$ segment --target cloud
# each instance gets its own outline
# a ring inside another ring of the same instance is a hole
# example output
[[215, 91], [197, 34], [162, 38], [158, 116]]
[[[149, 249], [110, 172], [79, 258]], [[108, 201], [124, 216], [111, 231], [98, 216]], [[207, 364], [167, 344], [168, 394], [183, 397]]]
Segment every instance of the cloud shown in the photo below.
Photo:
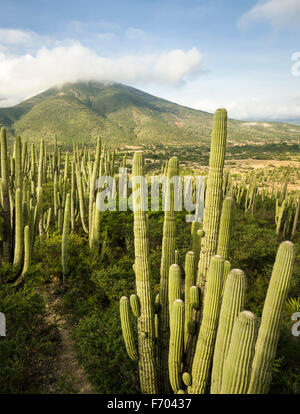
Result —
[[125, 31], [126, 38], [131, 39], [131, 40], [138, 39], [145, 36], [146, 34], [146, 32], [140, 29], [135, 28], [131, 27]]
[[288, 27], [299, 28], [300, 22], [300, 0], [263, 0], [265, 1], [260, 1], [251, 9], [242, 16], [238, 22], [238, 26], [241, 28], [247, 28], [252, 24], [258, 21], [266, 21], [270, 22], [273, 27], [277, 29], [280, 29], [284, 27]]
[[97, 33], [97, 36], [96, 34], [97, 39], [107, 41], [107, 40], [111, 40], [115, 38], [116, 38], [116, 37], [115, 33], [111, 32], [105, 32], [103, 33]]
[[196, 109], [213, 112], [220, 107], [225, 107], [228, 111], [229, 116], [234, 119], [245, 120], [264, 120], [268, 121], [287, 120], [291, 121], [298, 118], [300, 121], [300, 96], [299, 98], [266, 100], [252, 98], [254, 99], [235, 100], [221, 99], [216, 102], [212, 100], [199, 101], [192, 106]]
[[0, 50], [0, 105], [4, 107], [7, 102], [13, 104], [36, 94], [56, 85], [61, 85], [66, 82], [74, 82], [82, 80], [113, 81], [127, 83], [162, 84], [177, 85], [185, 81], [189, 76], [193, 76], [197, 73], [202, 73], [202, 62], [203, 58], [196, 47], [186, 51], [180, 49], [157, 53], [130, 55], [112, 58], [101, 56], [90, 49], [77, 42], [70, 45], [60, 46], [51, 48], [43, 47], [33, 54], [29, 53], [22, 55], [12, 55]]
[[34, 32], [28, 31], [13, 29], [0, 28], [0, 40], [2, 44], [17, 44], [22, 45], [32, 43], [34, 39], [36, 36]]

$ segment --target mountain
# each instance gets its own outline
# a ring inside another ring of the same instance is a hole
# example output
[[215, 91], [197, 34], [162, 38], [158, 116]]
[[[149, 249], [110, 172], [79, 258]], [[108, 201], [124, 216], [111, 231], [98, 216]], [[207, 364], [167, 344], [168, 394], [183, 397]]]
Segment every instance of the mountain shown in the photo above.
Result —
[[[59, 144], [70, 144], [73, 140], [89, 144], [95, 141], [98, 136], [102, 137], [104, 143], [110, 146], [118, 146], [122, 144], [133, 145], [143, 143], [175, 143], [180, 144], [209, 142], [211, 134], [213, 115], [209, 113], [185, 107], [151, 95], [134, 88], [119, 83], [102, 83], [92, 81], [66, 84], [61, 87], [52, 88], [17, 105], [7, 108], [0, 108], [0, 124], [7, 127], [11, 135], [19, 135], [29, 141], [39, 141], [42, 136], [47, 141], [52, 142], [56, 135]], [[232, 142], [244, 143], [257, 142], [273, 142], [300, 139], [300, 126], [287, 123], [267, 122], [245, 122], [228, 120], [228, 140]]]

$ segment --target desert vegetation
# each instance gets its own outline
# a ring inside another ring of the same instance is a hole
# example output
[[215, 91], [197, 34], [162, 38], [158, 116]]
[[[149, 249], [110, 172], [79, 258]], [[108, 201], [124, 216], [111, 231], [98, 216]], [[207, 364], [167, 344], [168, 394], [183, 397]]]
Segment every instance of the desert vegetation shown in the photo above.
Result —
[[[5, 127], [1, 128], [1, 225], [0, 310], [6, 317], [6, 336], [0, 337], [0, 392], [5, 393], [56, 393], [79, 392], [74, 371], [56, 373], [57, 355], [65, 347], [58, 320], [63, 318], [72, 343], [72, 351], [77, 365], [81, 366], [93, 392], [106, 394], [125, 393], [231, 394], [298, 393], [300, 384], [300, 338], [292, 334], [292, 315], [300, 310], [300, 276], [299, 189], [298, 143], [264, 145], [235, 145], [227, 142], [228, 127], [226, 110], [217, 110], [211, 129], [211, 141], [202, 145], [148, 144], [110, 148], [98, 139], [96, 145], [72, 142], [63, 147], [57, 139], [35, 142], [7, 135]], [[154, 211], [139, 177], [144, 177], [150, 181], [150, 176], [176, 178], [190, 188], [195, 211], [176, 211], [173, 202], [178, 192], [174, 182], [165, 191], [171, 201], [169, 209], [164, 209], [162, 195], [158, 199], [159, 209]], [[253, 168], [247, 164], [237, 165], [234, 160], [253, 159], [275, 162], [267, 168]], [[122, 179], [132, 179], [125, 193], [120, 191]], [[199, 220], [191, 223], [185, 218], [194, 213]], [[289, 161], [289, 165], [277, 166], [277, 160]], [[128, 209], [128, 196], [131, 196], [132, 208]]]

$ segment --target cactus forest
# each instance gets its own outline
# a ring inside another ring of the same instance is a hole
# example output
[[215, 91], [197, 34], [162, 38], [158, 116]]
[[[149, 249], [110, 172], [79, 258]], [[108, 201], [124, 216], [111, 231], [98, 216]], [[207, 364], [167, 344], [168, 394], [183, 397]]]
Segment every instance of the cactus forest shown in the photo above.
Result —
[[[94, 145], [75, 142], [66, 148], [57, 137], [37, 143], [11, 134], [5, 127], [1, 129], [0, 241], [1, 245], [0, 290], [0, 312], [6, 323], [0, 341], [0, 393], [197, 394], [295, 394], [300, 393], [300, 345], [297, 321], [300, 317], [300, 248], [299, 215], [300, 204], [299, 167], [239, 168], [237, 155], [238, 147], [231, 147], [227, 141], [228, 126], [226, 109], [218, 109], [215, 113], [208, 147], [189, 148], [144, 144], [138, 148], [110, 146], [99, 136]], [[166, 177], [165, 197], [158, 191], [157, 200], [151, 197], [143, 183], [162, 179]], [[189, 194], [193, 208], [177, 209], [175, 199], [181, 196], [185, 201]], [[124, 178], [129, 185], [121, 185]], [[157, 201], [157, 208], [150, 207]]]

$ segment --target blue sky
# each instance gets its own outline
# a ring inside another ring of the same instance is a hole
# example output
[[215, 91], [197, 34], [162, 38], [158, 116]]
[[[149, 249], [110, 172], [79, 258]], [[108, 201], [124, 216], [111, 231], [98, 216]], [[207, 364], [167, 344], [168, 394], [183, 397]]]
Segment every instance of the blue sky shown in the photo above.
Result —
[[239, 119], [292, 120], [300, 118], [300, 0], [128, 0], [92, 1], [0, 0], [0, 106], [12, 105], [51, 87], [69, 81], [95, 79], [101, 81], [117, 81], [136, 87], [153, 94], [187, 106], [212, 112], [219, 107], [226, 107], [231, 117]]

